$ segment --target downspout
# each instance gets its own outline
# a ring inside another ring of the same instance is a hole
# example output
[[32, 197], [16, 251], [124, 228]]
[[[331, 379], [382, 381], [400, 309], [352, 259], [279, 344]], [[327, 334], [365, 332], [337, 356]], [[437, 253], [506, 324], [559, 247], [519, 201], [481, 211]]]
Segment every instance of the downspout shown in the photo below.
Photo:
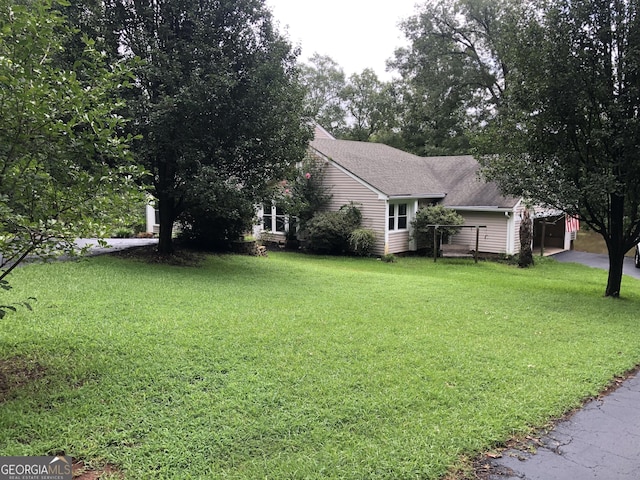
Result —
[[389, 252], [389, 200], [390, 199], [386, 198], [384, 203], [385, 207], [384, 236], [384, 253], [386, 256]]
[[511, 211], [509, 212], [505, 212], [505, 214], [508, 218], [507, 219], [507, 237], [506, 254], [511, 255], [515, 254], [515, 211]]
[[411, 227], [411, 223], [416, 217], [419, 202], [418, 199], [415, 199], [411, 208], [409, 212], [408, 211], [409, 216], [408, 220], [409, 234], [409, 251], [417, 251], [418, 248], [417, 244], [417, 240]]

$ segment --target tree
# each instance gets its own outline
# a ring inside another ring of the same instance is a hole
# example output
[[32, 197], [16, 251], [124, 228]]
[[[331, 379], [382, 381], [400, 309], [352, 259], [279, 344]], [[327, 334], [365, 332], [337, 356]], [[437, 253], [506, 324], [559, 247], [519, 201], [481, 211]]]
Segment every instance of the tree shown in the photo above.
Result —
[[479, 151], [488, 155], [483, 160], [485, 177], [500, 184], [503, 193], [520, 196], [560, 209], [579, 218], [606, 239], [609, 258], [609, 272], [605, 296], [618, 297], [620, 293], [624, 254], [640, 240], [640, 50], [640, 21], [637, 2], [622, 0], [607, 1], [589, 0], [579, 2], [556, 0], [522, 21], [512, 48], [507, 86], [499, 114], [484, 138], [478, 142]]
[[493, 115], [500, 104], [508, 70], [504, 60], [511, 33], [512, 19], [518, 16], [517, 4], [511, 0], [429, 0], [421, 7], [423, 11], [403, 22], [402, 27], [410, 46], [396, 50], [395, 59], [389, 64], [400, 72], [405, 82], [403, 95], [405, 110], [402, 132], [407, 148], [420, 155], [456, 154], [469, 152], [469, 132], [480, 127]]
[[131, 138], [122, 134], [124, 119], [116, 113], [122, 102], [117, 97], [124, 93], [129, 73], [122, 64], [105, 65], [103, 57], [95, 50], [93, 41], [85, 37], [81, 39], [83, 46], [72, 66], [59, 60], [65, 54], [63, 46], [73, 37], [76, 44], [80, 42], [51, 1], [17, 3], [6, 0], [0, 0], [0, 158], [0, 286], [8, 288], [5, 278], [28, 255], [45, 256], [74, 250], [76, 237], [100, 234], [113, 216], [124, 210], [138, 190], [135, 184], [139, 171], [131, 163], [128, 147]]
[[199, 175], [191, 183], [189, 192], [186, 197], [189, 207], [177, 218], [181, 228], [178, 239], [188, 245], [208, 250], [221, 251], [229, 251], [233, 241], [237, 239], [252, 228], [255, 215], [255, 204], [243, 194], [242, 190], [236, 183], [223, 181], [216, 170], [203, 167]]
[[[132, 132], [143, 136], [134, 146], [137, 157], [153, 175], [153, 191], [158, 201], [160, 230], [158, 250], [164, 254], [173, 252], [172, 233], [174, 223], [180, 214], [189, 210], [193, 196], [192, 181], [206, 169], [206, 176], [219, 176], [215, 184], [235, 184], [246, 199], [257, 199], [272, 179], [282, 178], [304, 154], [310, 134], [303, 113], [303, 91], [298, 81], [296, 53], [274, 27], [271, 15], [262, 0], [204, 0], [196, 2], [184, 0], [105, 0], [102, 12], [108, 19], [108, 30], [118, 32], [118, 41], [110, 48], [124, 57], [139, 57], [143, 62], [135, 69], [137, 90], [129, 102], [132, 106], [132, 116], [137, 119]], [[191, 205], [197, 210], [203, 210], [197, 205]]]
[[346, 85], [344, 70], [330, 57], [315, 53], [309, 60], [308, 64], [301, 64], [301, 80], [306, 89], [305, 104], [308, 115], [324, 128], [337, 137], [346, 128], [346, 110], [343, 102], [342, 93]]
[[295, 175], [292, 179], [280, 182], [278, 189], [273, 195], [287, 214], [296, 218], [298, 230], [304, 230], [307, 222], [318, 212], [328, 206], [332, 196], [329, 192], [329, 189], [323, 181], [325, 174], [325, 164], [314, 159], [307, 157], [296, 170]]
[[346, 128], [343, 138], [361, 141], [370, 141], [378, 135], [391, 131], [395, 124], [396, 116], [393, 87], [390, 83], [380, 81], [372, 69], [365, 69], [362, 73], [351, 75], [341, 93], [342, 97], [351, 120], [350, 125]]

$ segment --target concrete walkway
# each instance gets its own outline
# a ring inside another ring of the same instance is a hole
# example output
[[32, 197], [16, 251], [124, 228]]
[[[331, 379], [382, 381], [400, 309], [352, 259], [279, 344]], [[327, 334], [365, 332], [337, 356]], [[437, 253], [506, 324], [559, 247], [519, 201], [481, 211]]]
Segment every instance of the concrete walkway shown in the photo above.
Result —
[[123, 239], [109, 238], [104, 240], [107, 242], [108, 247], [100, 247], [96, 238], [90, 239], [82, 238], [84, 239], [77, 239], [75, 243], [80, 249], [90, 244], [90, 249], [87, 255], [96, 255], [113, 252], [135, 247], [149, 245], [158, 243], [158, 239], [152, 238], [129, 238]]
[[[503, 452], [501, 458], [488, 460], [489, 475], [481, 477], [491, 480], [640, 480], [640, 376], [632, 376], [611, 393], [588, 403], [583, 408], [567, 419], [557, 424], [554, 429], [532, 446], [536, 453], [514, 449]], [[608, 256], [571, 251], [567, 251], [553, 256], [559, 261], [580, 263], [596, 268], [608, 269]], [[640, 269], [636, 269], [632, 258], [625, 258], [624, 274], [640, 279]]]

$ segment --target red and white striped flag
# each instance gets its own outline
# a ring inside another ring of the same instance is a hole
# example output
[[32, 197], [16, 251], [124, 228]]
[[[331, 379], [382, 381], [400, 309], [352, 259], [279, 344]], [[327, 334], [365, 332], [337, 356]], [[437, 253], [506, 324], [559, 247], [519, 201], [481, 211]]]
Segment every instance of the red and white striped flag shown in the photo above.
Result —
[[568, 215], [565, 215], [565, 231], [568, 233], [576, 232], [580, 229], [579, 218]]

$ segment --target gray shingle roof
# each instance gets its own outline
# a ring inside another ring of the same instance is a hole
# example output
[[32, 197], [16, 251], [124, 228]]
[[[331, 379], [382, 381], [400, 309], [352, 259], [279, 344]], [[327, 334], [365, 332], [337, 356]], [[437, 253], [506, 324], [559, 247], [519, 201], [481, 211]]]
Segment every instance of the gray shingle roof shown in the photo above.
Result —
[[441, 183], [426, 165], [426, 159], [402, 151], [383, 144], [352, 141], [318, 139], [311, 142], [312, 147], [370, 185], [387, 195], [392, 196], [410, 195], [419, 196], [442, 196], [444, 192]]
[[452, 207], [488, 207], [511, 208], [516, 205], [519, 199], [502, 196], [495, 184], [482, 182], [477, 176], [479, 163], [471, 156], [420, 157], [383, 144], [351, 141], [324, 139], [317, 139], [311, 142], [311, 147], [376, 189], [389, 196], [406, 196], [422, 198], [445, 196], [442, 204]]

